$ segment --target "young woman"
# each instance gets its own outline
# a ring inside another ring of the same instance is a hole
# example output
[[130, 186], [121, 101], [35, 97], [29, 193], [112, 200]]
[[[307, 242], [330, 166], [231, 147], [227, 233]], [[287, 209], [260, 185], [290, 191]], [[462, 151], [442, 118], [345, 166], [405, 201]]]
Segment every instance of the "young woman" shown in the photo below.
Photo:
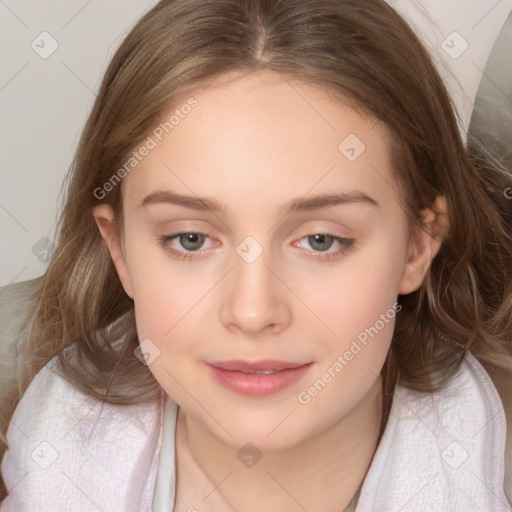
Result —
[[504, 387], [512, 373], [511, 296], [512, 245], [501, 199], [510, 179], [498, 169], [479, 170], [480, 155], [466, 150], [447, 91], [424, 48], [406, 22], [382, 0], [224, 0], [216, 2], [177, 0], [158, 3], [131, 31], [111, 61], [81, 140], [71, 175], [57, 249], [37, 291], [28, 338], [23, 345], [20, 394], [4, 407], [10, 419], [2, 468], [7, 494], [0, 510], [279, 511], [511, 510], [504, 490], [505, 411], [491, 376]]

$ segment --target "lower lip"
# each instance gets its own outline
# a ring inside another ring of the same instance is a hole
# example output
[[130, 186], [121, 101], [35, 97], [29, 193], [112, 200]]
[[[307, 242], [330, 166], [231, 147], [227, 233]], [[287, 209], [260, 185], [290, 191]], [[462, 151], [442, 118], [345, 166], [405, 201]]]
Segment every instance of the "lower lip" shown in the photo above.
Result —
[[309, 369], [312, 363], [295, 368], [283, 370], [272, 374], [252, 374], [235, 371], [231, 371], [225, 370], [209, 365], [216, 380], [229, 389], [238, 393], [251, 396], [266, 396], [274, 394], [284, 389], [288, 386], [302, 378]]

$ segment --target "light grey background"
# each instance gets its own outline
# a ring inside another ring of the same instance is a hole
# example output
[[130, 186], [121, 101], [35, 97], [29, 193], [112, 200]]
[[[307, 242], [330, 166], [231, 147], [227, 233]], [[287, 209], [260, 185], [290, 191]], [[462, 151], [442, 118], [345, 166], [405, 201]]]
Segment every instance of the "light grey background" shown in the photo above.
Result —
[[[103, 74], [110, 58], [126, 33], [138, 18], [154, 4], [157, 0], [125, 0], [121, 2], [92, 0], [34, 0], [28, 1], [0, 0], [0, 155], [0, 286], [33, 278], [42, 274], [47, 266], [44, 261], [45, 237], [53, 241], [58, 204], [62, 183], [71, 163], [81, 130], [92, 105]], [[43, 41], [37, 36], [47, 31], [59, 46], [52, 55], [44, 59], [30, 47], [35, 39], [41, 50], [50, 48], [48, 38]], [[39, 257], [32, 253], [33, 246]]]

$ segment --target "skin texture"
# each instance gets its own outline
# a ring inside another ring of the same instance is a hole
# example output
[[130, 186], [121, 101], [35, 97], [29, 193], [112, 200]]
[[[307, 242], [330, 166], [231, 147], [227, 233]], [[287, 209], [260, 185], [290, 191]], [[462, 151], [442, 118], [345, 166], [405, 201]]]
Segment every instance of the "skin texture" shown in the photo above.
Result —
[[[175, 510], [296, 511], [301, 510], [338, 511], [347, 505], [366, 474], [375, 451], [381, 416], [381, 372], [391, 341], [394, 323], [391, 319], [307, 405], [296, 398], [325, 373], [366, 327], [374, 326], [380, 315], [392, 310], [398, 294], [408, 294], [419, 287], [441, 242], [432, 236], [440, 217], [429, 210], [424, 211], [426, 230], [409, 239], [407, 219], [400, 206], [391, 171], [382, 124], [370, 122], [314, 86], [287, 81], [266, 70], [243, 76], [224, 76], [193, 95], [199, 104], [122, 180], [123, 216], [120, 239], [116, 234], [114, 214], [108, 204], [95, 207], [94, 214], [127, 294], [134, 299], [139, 340], [149, 339], [161, 351], [149, 368], [164, 389], [180, 406], [177, 425], [177, 494]], [[232, 359], [256, 360], [273, 359], [312, 364], [305, 377], [274, 395], [250, 398], [227, 389], [213, 379], [204, 363]], [[359, 201], [320, 209], [286, 214], [279, 210], [291, 199], [341, 191], [366, 193], [379, 205]], [[168, 190], [181, 194], [213, 198], [226, 206], [226, 212], [198, 211], [166, 203], [139, 205], [152, 192]], [[163, 247], [158, 238], [186, 231], [208, 234], [193, 260], [182, 260], [170, 254], [168, 247], [187, 253], [178, 236]], [[355, 240], [347, 251], [330, 260], [320, 258], [327, 253], [334, 254], [342, 246], [334, 240], [324, 242], [323, 252], [311, 237], [319, 233]], [[352, 133], [366, 146], [358, 158], [351, 162], [338, 146]], [[240, 256], [236, 248], [250, 235], [264, 251], [250, 264]], [[243, 465], [236, 454], [249, 441], [263, 454], [253, 468]]]

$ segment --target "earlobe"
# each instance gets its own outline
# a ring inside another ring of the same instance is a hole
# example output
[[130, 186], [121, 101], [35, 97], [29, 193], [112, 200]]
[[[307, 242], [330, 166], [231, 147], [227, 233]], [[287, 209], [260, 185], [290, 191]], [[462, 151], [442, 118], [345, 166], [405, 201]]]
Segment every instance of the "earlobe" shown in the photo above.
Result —
[[105, 204], [101, 204], [93, 208], [93, 214], [100, 233], [107, 246], [118, 275], [125, 291], [129, 297], [133, 298], [131, 281], [126, 261], [122, 242], [117, 232], [115, 216], [113, 209], [110, 205]]
[[407, 258], [401, 279], [399, 285], [398, 293], [402, 295], [411, 293], [420, 287], [429, 269], [434, 258], [437, 254], [448, 229], [448, 220], [447, 203], [445, 198], [440, 196], [436, 200], [432, 208], [424, 210], [422, 215], [423, 223], [423, 229], [418, 229], [411, 239], [408, 250]]

